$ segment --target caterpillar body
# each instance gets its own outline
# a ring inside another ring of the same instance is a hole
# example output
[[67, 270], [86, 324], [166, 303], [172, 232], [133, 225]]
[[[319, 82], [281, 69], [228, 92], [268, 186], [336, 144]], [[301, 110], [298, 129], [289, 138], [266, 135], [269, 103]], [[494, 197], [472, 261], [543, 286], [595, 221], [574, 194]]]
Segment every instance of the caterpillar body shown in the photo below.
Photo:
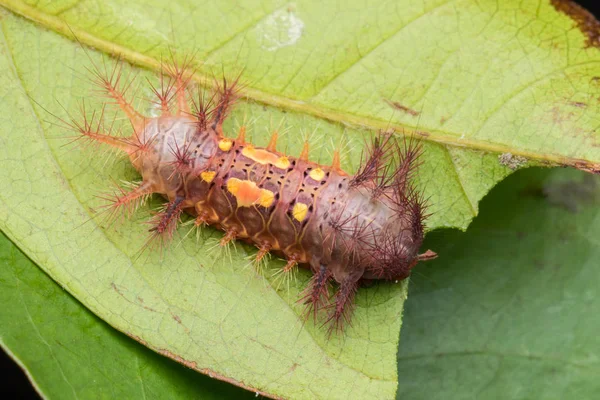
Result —
[[[310, 161], [308, 143], [297, 158], [276, 151], [277, 132], [266, 148], [256, 147], [246, 141], [245, 127], [241, 127], [236, 139], [225, 137], [223, 123], [238, 95], [238, 81], [218, 83], [212, 97], [194, 96], [190, 104], [190, 73], [185, 65], [174, 64], [162, 71], [160, 88], [153, 88], [162, 115], [149, 118], [136, 111], [119, 88], [121, 76], [117, 66], [110, 75], [93, 68], [94, 80], [119, 107], [131, 122], [132, 134], [128, 137], [118, 137], [102, 131], [100, 122], [95, 128], [89, 119], [71, 124], [84, 138], [111, 146], [125, 152], [142, 177], [141, 183], [128, 191], [121, 189], [109, 198], [108, 210], [134, 209], [136, 204], [152, 193], [160, 194], [168, 200], [161, 212], [153, 217], [151, 231], [153, 237], [168, 238], [173, 234], [183, 212], [195, 216], [195, 226], [212, 225], [226, 232], [220, 243], [223, 247], [236, 238], [255, 244], [258, 249], [255, 260], [259, 262], [270, 252], [287, 259], [283, 272], [289, 272], [299, 265], [309, 267], [313, 275], [300, 300], [306, 304], [307, 316], [327, 308], [330, 327], [339, 328], [349, 319], [355, 293], [360, 283], [369, 280], [404, 280], [418, 261], [435, 258], [434, 252], [418, 253], [424, 235], [425, 203], [412, 181], [421, 151], [420, 145], [412, 141], [399, 145], [391, 134], [382, 134], [373, 140], [357, 173], [352, 176], [341, 169], [339, 153], [335, 151], [332, 165], [326, 166]], [[334, 295], [330, 295], [330, 286], [335, 281], [337, 288]]]

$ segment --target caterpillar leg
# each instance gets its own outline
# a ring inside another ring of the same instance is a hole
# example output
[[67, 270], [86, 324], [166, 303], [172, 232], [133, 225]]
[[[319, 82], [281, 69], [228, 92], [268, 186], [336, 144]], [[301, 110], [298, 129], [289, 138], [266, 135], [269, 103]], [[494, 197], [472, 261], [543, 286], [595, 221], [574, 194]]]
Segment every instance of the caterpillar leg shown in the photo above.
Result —
[[296, 275], [295, 274], [297, 270], [298, 264], [297, 260], [294, 258], [290, 258], [284, 267], [275, 272], [274, 276], [275, 276], [274, 282], [277, 284], [277, 290], [283, 282], [285, 285], [289, 293], [289, 288], [291, 280], [295, 280]]
[[194, 223], [195, 227], [199, 227], [201, 226], [208, 225], [209, 221], [209, 214], [205, 211], [201, 211], [198, 215], [194, 221]]
[[225, 230], [225, 235], [212, 246], [208, 248], [211, 250], [214, 249], [219, 249], [222, 255], [224, 255], [229, 259], [230, 263], [232, 262], [231, 249], [233, 246], [233, 241], [238, 237], [238, 232], [236, 228], [229, 228]]
[[222, 239], [220, 240], [219, 245], [222, 247], [226, 246], [236, 239], [237, 235], [237, 230], [235, 229], [228, 229]]
[[264, 269], [269, 259], [269, 253], [271, 249], [271, 246], [267, 244], [264, 244], [259, 247], [259, 250], [255, 256], [252, 262], [253, 265], [259, 275], [263, 275]]
[[195, 219], [182, 224], [182, 226], [187, 226], [192, 225], [188, 231], [185, 235], [181, 240], [182, 242], [195, 231], [196, 242], [198, 242], [200, 238], [201, 232], [201, 227], [207, 225], [209, 221], [208, 213], [205, 211], [200, 211], [198, 215]]

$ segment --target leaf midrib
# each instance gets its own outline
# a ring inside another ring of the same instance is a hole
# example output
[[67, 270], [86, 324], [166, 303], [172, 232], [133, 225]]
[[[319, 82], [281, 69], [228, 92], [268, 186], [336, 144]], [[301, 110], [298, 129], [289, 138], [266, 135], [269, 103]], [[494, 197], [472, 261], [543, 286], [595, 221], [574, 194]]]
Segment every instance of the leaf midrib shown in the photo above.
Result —
[[[546, 163], [576, 166], [583, 169], [596, 170], [600, 169], [600, 164], [591, 160], [569, 157], [555, 154], [535, 152], [511, 147], [507, 145], [466, 138], [457, 133], [433, 129], [425, 131], [416, 126], [404, 124], [393, 123], [372, 117], [366, 117], [347, 112], [342, 112], [320, 105], [314, 105], [257, 89], [246, 87], [242, 93], [242, 97], [262, 104], [300, 113], [351, 127], [371, 130], [393, 130], [407, 136], [414, 136], [426, 141], [437, 143], [447, 147], [467, 148], [489, 153], [507, 153]], [[137, 66], [156, 71], [161, 70], [161, 61], [128, 48], [111, 42], [74, 27], [70, 27], [58, 17], [41, 12], [37, 9], [24, 4], [19, 0], [0, 0], [0, 4], [16, 13], [64, 36], [112, 55]], [[212, 77], [196, 72], [192, 78], [202, 86], [208, 88], [214, 88], [215, 83]]]

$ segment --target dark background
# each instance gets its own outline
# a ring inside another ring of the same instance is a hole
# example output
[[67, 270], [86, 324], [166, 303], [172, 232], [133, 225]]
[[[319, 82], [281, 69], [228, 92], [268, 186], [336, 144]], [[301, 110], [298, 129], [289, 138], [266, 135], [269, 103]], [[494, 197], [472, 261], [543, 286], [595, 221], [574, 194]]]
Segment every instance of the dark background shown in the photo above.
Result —
[[591, 12], [597, 17], [599, 16], [600, 12], [600, 2], [597, 1], [599, 0], [580, 0], [582, 1], [577, 1], [575, 2], [583, 6]]
[[[17, 364], [5, 353], [0, 348], [0, 397], [19, 399], [39, 399], [39, 397], [31, 385], [27, 377]], [[600, 17], [600, 0], [580, 0], [576, 2], [592, 12], [596, 17]]]

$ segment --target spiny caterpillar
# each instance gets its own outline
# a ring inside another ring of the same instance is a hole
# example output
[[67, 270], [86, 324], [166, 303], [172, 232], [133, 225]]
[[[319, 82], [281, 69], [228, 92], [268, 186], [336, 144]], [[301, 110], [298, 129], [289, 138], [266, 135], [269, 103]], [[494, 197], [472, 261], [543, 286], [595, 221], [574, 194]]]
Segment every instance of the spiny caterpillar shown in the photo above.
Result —
[[[147, 117], [136, 111], [120, 89], [121, 74], [118, 66], [110, 73], [103, 73], [95, 66], [90, 70], [94, 75], [93, 81], [114, 101], [131, 122], [132, 134], [128, 137], [117, 137], [101, 130], [102, 124], [84, 118], [83, 123], [73, 122], [69, 125], [80, 133], [80, 137], [111, 146], [126, 153], [134, 167], [142, 175], [142, 181], [129, 191], [121, 189], [109, 197], [108, 209], [113, 213], [123, 210], [132, 210], [147, 196], [156, 192], [169, 200], [151, 222], [152, 238], [171, 238], [183, 211], [195, 217], [194, 226], [212, 225], [226, 231], [219, 245], [226, 246], [236, 238], [253, 244], [259, 249], [254, 260], [259, 264], [270, 251], [288, 260], [281, 273], [289, 273], [299, 265], [309, 267], [313, 275], [300, 300], [306, 304], [305, 316], [327, 309], [330, 330], [341, 329], [343, 322], [348, 321], [356, 291], [360, 283], [372, 280], [401, 280], [406, 278], [418, 261], [435, 258], [433, 251], [417, 254], [424, 237], [424, 201], [412, 182], [422, 147], [411, 140], [400, 146], [391, 134], [380, 134], [372, 141], [357, 173], [351, 176], [340, 168], [340, 153], [335, 151], [331, 167], [309, 161], [309, 148], [307, 140], [298, 159], [276, 151], [277, 132], [273, 133], [268, 147], [260, 148], [246, 142], [244, 125], [240, 128], [236, 139], [230, 139], [223, 133], [223, 123], [239, 93], [238, 78], [230, 84], [226, 79], [216, 84], [211, 97], [204, 96], [199, 89], [197, 96], [191, 96], [191, 76], [187, 63], [174, 64], [162, 69], [160, 88], [152, 87], [162, 114], [157, 117]], [[334, 282], [338, 285], [335, 294], [330, 296], [330, 285]]]

